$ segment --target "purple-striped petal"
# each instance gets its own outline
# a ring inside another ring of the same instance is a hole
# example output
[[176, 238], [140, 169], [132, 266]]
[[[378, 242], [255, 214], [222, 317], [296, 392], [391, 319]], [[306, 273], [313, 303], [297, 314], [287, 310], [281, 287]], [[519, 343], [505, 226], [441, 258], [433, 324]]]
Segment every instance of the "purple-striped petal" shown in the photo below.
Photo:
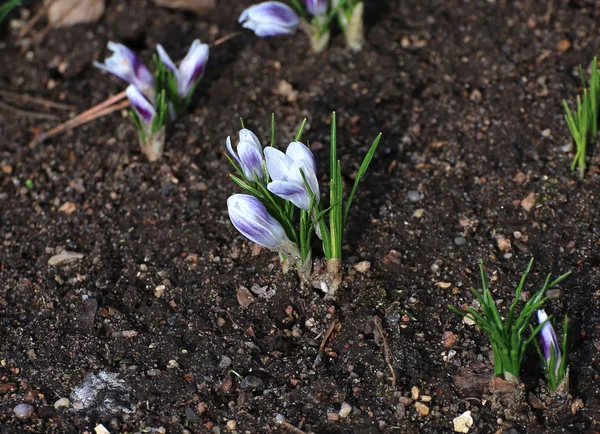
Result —
[[162, 62], [168, 69], [177, 74], [178, 70], [175, 64], [170, 57], [166, 52], [161, 44], [158, 44], [156, 47], [159, 57]]
[[238, 164], [241, 164], [238, 156], [234, 151], [231, 143], [231, 139], [229, 135], [226, 140], [226, 145], [227, 149], [231, 156], [235, 159]]
[[311, 15], [316, 16], [321, 16], [326, 14], [327, 10], [327, 0], [306, 0], [305, 2], [306, 8]]
[[315, 159], [313, 154], [307, 146], [300, 142], [295, 141], [289, 144], [285, 154], [295, 161], [298, 160], [305, 160], [311, 164], [312, 170], [316, 172], [316, 164]]
[[135, 86], [144, 93], [154, 87], [154, 79], [152, 75], [148, 70], [141, 60], [134, 52], [124, 45], [112, 42], [108, 42], [108, 47], [114, 54], [105, 60], [104, 64], [98, 62], [94, 62], [94, 66], [107, 71]]
[[287, 180], [289, 172], [289, 168], [293, 162], [292, 160], [279, 150], [272, 147], [268, 147], [263, 150], [265, 157], [267, 170], [271, 179], [274, 181], [282, 181]]
[[546, 323], [542, 327], [540, 333], [542, 344], [542, 349], [547, 362], [550, 363], [553, 351], [555, 354], [555, 365], [554, 369], [557, 370], [561, 360], [561, 355], [557, 337], [551, 323], [548, 319], [546, 312], [541, 309], [537, 311], [538, 324]]
[[254, 145], [248, 142], [240, 142], [237, 147], [238, 155], [243, 172], [247, 179], [254, 180], [256, 175], [261, 182], [264, 179], [262, 161], [263, 161], [261, 152], [254, 147]]
[[179, 68], [178, 87], [179, 93], [181, 97], [186, 97], [192, 89], [197, 81], [204, 75], [205, 68], [209, 55], [209, 46], [206, 44], [201, 44], [199, 39], [194, 40], [186, 56], [182, 61]]
[[126, 95], [131, 103], [133, 108], [143, 122], [149, 125], [151, 124], [153, 119], [156, 114], [156, 110], [152, 105], [137, 88], [133, 85], [129, 85], [126, 90]]
[[297, 207], [304, 210], [309, 210], [311, 201], [310, 197], [305, 187], [293, 182], [279, 181], [273, 181], [268, 184], [267, 189], [274, 194], [293, 203]]
[[299, 18], [292, 8], [285, 4], [275, 1], [266, 1], [250, 7], [243, 11], [238, 21], [246, 28], [253, 30], [258, 37], [267, 37], [295, 33], [300, 22]]
[[245, 194], [235, 194], [229, 198], [227, 202], [229, 215], [230, 219], [237, 230], [250, 240], [267, 248], [275, 249], [284, 245], [290, 242], [281, 224], [275, 219], [269, 215], [264, 205], [257, 199], [252, 196]]
[[242, 142], [247, 142], [253, 145], [260, 152], [262, 152], [262, 145], [260, 141], [255, 134], [251, 131], [245, 128], [244, 128], [239, 131], [239, 141]]

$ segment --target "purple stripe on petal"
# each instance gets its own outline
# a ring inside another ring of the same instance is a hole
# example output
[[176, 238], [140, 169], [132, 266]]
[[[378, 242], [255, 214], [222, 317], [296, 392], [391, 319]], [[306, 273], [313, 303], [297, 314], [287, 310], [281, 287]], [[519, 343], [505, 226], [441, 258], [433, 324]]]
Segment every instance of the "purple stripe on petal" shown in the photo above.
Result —
[[540, 334], [542, 343], [542, 347], [544, 355], [548, 363], [550, 361], [553, 351], [556, 355], [556, 363], [559, 364], [561, 355], [557, 337], [555, 332], [550, 321], [548, 321], [548, 317], [544, 310], [537, 310], [538, 323], [541, 324], [545, 323], [542, 327]]
[[282, 198], [291, 202], [300, 209], [309, 210], [311, 200], [305, 188], [295, 183], [283, 181], [273, 181], [268, 184], [267, 189], [274, 194]]
[[182, 61], [179, 69], [180, 75], [179, 92], [181, 96], [187, 96], [197, 81], [204, 73], [209, 54], [209, 46], [206, 44], [201, 44], [199, 39], [195, 39], [193, 42], [186, 56]]
[[152, 105], [135, 86], [129, 85], [126, 90], [126, 95], [131, 103], [133, 108], [143, 121], [147, 124], [151, 124], [153, 119], [156, 114], [156, 110]]
[[284, 230], [279, 222], [269, 215], [264, 205], [257, 199], [252, 196], [245, 194], [237, 194], [230, 197], [227, 202], [230, 219], [234, 225], [241, 233], [252, 241], [269, 248], [276, 248], [289, 242]]
[[305, 2], [306, 8], [311, 15], [316, 16], [321, 16], [326, 14], [327, 10], [327, 0], [306, 0]]
[[247, 142], [239, 142], [237, 149], [242, 168], [246, 177], [251, 180], [255, 180], [255, 173], [260, 181], [264, 178], [263, 174], [262, 157], [261, 153], [251, 144]]
[[295, 33], [300, 21], [299, 18], [292, 8], [282, 3], [275, 1], [268, 1], [252, 6], [243, 11], [239, 19], [244, 28], [248, 28], [254, 31], [257, 36], [262, 37], [272, 36]]

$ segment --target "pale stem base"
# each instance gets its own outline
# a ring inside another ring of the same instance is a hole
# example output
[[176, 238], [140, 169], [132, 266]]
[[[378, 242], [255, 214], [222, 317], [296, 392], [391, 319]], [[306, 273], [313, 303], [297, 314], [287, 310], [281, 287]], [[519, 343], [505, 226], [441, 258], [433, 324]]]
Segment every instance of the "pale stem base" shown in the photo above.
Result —
[[162, 157], [164, 151], [165, 139], [165, 128], [163, 127], [158, 131], [151, 135], [147, 135], [147, 139], [145, 142], [140, 139], [141, 151], [148, 159], [150, 162], [154, 162]]
[[319, 34], [317, 26], [311, 24], [304, 20], [300, 21], [300, 27], [305, 34], [309, 37], [311, 48], [313, 52], [318, 53], [322, 52], [328, 45], [330, 37], [330, 31], [328, 30], [322, 34]]
[[354, 8], [346, 29], [346, 40], [349, 48], [355, 51], [360, 51], [365, 42], [364, 37], [364, 26], [363, 22], [364, 8], [364, 3], [360, 2]]

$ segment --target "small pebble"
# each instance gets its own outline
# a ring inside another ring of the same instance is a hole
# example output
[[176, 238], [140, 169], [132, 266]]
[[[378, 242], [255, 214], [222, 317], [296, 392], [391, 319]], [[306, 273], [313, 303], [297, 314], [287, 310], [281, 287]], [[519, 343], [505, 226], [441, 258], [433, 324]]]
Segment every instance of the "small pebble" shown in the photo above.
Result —
[[502, 237], [501, 237], [497, 239], [497, 245], [500, 251], [504, 252], [510, 250], [511, 248], [511, 242], [509, 239]]
[[547, 295], [548, 299], [552, 300], [556, 300], [561, 298], [562, 294], [562, 291], [559, 289], [552, 289], [547, 291]]
[[398, 417], [400, 418], [404, 418], [406, 414], [406, 408], [404, 404], [400, 403], [399, 402], [396, 406], [396, 412], [398, 413]]
[[420, 395], [420, 390], [417, 386], [413, 386], [411, 389], [411, 396], [412, 400], [418, 400]]
[[154, 290], [154, 296], [157, 298], [161, 298], [166, 289], [166, 286], [161, 284], [161, 285], [156, 286]]
[[422, 208], [420, 208], [414, 211], [416, 212], [413, 213], [413, 217], [418, 218], [422, 218], [422, 217], [424, 213], [424, 209]]
[[328, 420], [333, 421], [337, 421], [340, 419], [340, 415], [338, 413], [328, 412], [327, 415]]
[[235, 420], [230, 420], [227, 422], [227, 426], [229, 430], [235, 430], [237, 428], [237, 424]]
[[471, 415], [471, 411], [466, 411], [459, 416], [453, 419], [453, 427], [455, 432], [462, 433], [468, 433], [470, 428], [473, 426], [473, 419]]
[[70, 403], [69, 399], [67, 398], [60, 398], [62, 399], [58, 399], [54, 404], [54, 407], [58, 409], [58, 408], [65, 407], [69, 407]]
[[227, 356], [223, 355], [222, 357], [221, 355], [221, 359], [218, 366], [220, 370], [221, 369], [225, 369], [229, 367], [232, 363], [232, 359]]
[[412, 202], [417, 202], [423, 199], [424, 196], [423, 193], [417, 190], [409, 190], [407, 193], [407, 199]]
[[429, 414], [430, 410], [428, 406], [420, 402], [416, 402], [415, 405], [415, 407], [419, 412], [422, 416], [426, 416]]
[[459, 246], [465, 245], [467, 242], [467, 240], [463, 237], [457, 237], [454, 239], [454, 243]]
[[370, 270], [371, 264], [369, 261], [362, 261], [355, 265], [354, 266], [354, 267], [357, 271], [361, 273], [365, 273]]
[[344, 418], [348, 416], [352, 411], [352, 406], [346, 402], [343, 402], [341, 408], [339, 412], [339, 416], [342, 418]]
[[32, 405], [26, 404], [23, 403], [16, 406], [13, 411], [14, 411], [15, 416], [20, 419], [25, 419], [30, 417], [34, 412], [34, 408]]

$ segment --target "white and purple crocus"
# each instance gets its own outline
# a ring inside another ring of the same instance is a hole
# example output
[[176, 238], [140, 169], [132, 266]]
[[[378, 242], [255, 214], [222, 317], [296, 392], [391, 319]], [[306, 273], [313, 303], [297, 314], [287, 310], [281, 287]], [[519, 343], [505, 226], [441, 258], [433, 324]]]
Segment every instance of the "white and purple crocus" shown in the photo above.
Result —
[[235, 194], [228, 198], [227, 202], [229, 217], [235, 228], [247, 238], [256, 243], [264, 247], [278, 251], [287, 250], [292, 243], [287, 236], [284, 229], [280, 223], [268, 213], [266, 208], [258, 198], [245, 194]]
[[[559, 374], [559, 367], [561, 363], [561, 358], [562, 358], [556, 334], [550, 321], [545, 311], [541, 309], [537, 311], [538, 324], [543, 324], [540, 332], [543, 354], [545, 358], [548, 369], [552, 369], [557, 378]], [[555, 366], [549, 366], [553, 357]]]
[[[264, 149], [267, 170], [272, 181], [267, 185], [267, 189], [274, 194], [282, 198], [291, 202], [298, 208], [309, 211], [313, 195], [317, 204], [319, 200], [319, 188], [316, 173], [316, 165], [314, 157], [312, 153], [303, 143], [295, 141], [290, 143], [285, 153], [282, 152], [272, 147], [268, 147]], [[303, 172], [306, 183], [302, 176]]]
[[105, 60], [105, 63], [94, 62], [94, 66], [109, 72], [132, 85], [149, 98], [154, 100], [154, 80], [153, 76], [137, 55], [129, 48], [121, 44], [112, 42], [108, 42], [108, 47], [114, 54]]
[[300, 23], [300, 19], [294, 10], [286, 4], [275, 1], [265, 1], [245, 9], [240, 16], [238, 22], [242, 23], [242, 26], [251, 30], [259, 37], [268, 37], [280, 35], [286, 35], [295, 33]]
[[188, 98], [198, 82], [204, 74], [209, 55], [209, 46], [200, 42], [197, 38], [193, 42], [186, 56], [180, 63], [179, 67], [177, 67], [165, 50], [162, 45], [158, 44], [156, 48], [161, 60], [168, 69], [174, 74], [176, 81], [178, 94], [180, 99], [184, 99]]
[[133, 109], [140, 119], [142, 128], [147, 136], [151, 135], [153, 121], [157, 113], [155, 108], [145, 96], [141, 93], [137, 87], [133, 85], [129, 85], [126, 90], [126, 95], [130, 102]]
[[237, 154], [233, 149], [230, 136], [227, 136], [226, 143], [227, 150], [240, 167], [246, 179], [250, 181], [255, 181], [256, 177], [260, 183], [264, 179], [263, 156], [262, 146], [256, 135], [251, 131], [245, 128], [239, 131], [239, 141], [237, 147]]

